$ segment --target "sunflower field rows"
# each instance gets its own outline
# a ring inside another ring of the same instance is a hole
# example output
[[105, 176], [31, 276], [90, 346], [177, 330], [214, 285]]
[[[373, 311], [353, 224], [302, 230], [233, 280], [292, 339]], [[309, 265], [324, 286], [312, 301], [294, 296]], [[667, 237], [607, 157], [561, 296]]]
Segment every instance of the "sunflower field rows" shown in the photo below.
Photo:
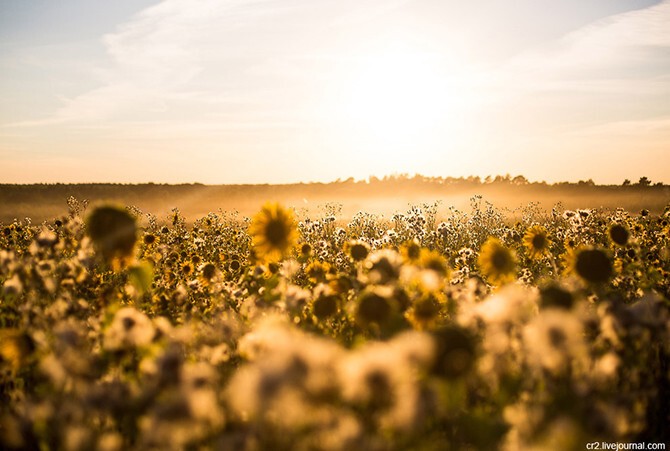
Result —
[[211, 213], [189, 224], [176, 208], [168, 218], [157, 218], [134, 207], [95, 206], [69, 199], [69, 213], [39, 225], [26, 220], [0, 224], [0, 449], [126, 450], [131, 449], [314, 450], [584, 449], [588, 442], [668, 442], [670, 375], [670, 206], [660, 215], [619, 210], [566, 210], [558, 206], [546, 213], [530, 205], [512, 219], [476, 197], [469, 212], [453, 209], [438, 218], [436, 205], [411, 206], [405, 213], [385, 217], [362, 213], [343, 221], [338, 205], [326, 205], [318, 217], [303, 217], [279, 204], [267, 203], [252, 219], [225, 212]]

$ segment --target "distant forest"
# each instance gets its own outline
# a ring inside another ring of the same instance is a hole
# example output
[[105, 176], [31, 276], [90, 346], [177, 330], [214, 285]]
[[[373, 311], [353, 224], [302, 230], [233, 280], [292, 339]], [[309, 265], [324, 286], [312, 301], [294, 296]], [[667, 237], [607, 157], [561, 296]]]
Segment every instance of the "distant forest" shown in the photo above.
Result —
[[0, 221], [5, 222], [28, 217], [35, 221], [41, 222], [67, 213], [67, 199], [72, 198], [86, 203], [113, 202], [135, 207], [158, 216], [169, 213], [173, 208], [178, 208], [190, 219], [196, 219], [214, 210], [236, 211], [245, 216], [252, 215], [265, 201], [278, 201], [297, 209], [313, 212], [326, 203], [342, 204], [343, 217], [351, 216], [360, 210], [378, 214], [387, 214], [406, 210], [407, 205], [437, 202], [444, 208], [451, 206], [466, 208], [472, 196], [479, 196], [499, 208], [514, 209], [530, 203], [537, 203], [541, 208], [548, 209], [559, 203], [565, 208], [624, 208], [631, 211], [646, 209], [660, 213], [670, 201], [670, 186], [642, 177], [636, 181], [625, 180], [619, 185], [597, 185], [591, 180], [550, 184], [543, 182], [529, 182], [524, 176], [469, 177], [465, 178], [416, 176], [401, 174], [363, 180], [348, 179], [325, 183], [208, 185], [198, 184], [120, 184], [102, 183], [80, 184], [0, 184]]

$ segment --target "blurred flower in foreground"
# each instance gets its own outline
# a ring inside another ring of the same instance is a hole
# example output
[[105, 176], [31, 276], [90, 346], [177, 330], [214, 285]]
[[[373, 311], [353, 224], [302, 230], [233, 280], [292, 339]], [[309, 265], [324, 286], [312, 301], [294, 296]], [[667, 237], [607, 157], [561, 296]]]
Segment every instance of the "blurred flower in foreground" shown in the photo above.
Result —
[[110, 263], [116, 260], [123, 261], [131, 256], [136, 242], [137, 228], [135, 219], [125, 210], [121, 208], [113, 206], [100, 206], [93, 211], [88, 217], [86, 221], [87, 231], [92, 240], [99, 252], [105, 262]]
[[252, 219], [249, 230], [256, 254], [260, 259], [267, 261], [276, 261], [281, 260], [286, 253], [294, 246], [297, 241], [298, 235], [292, 212], [288, 210], [276, 203], [267, 203], [262, 208]]
[[529, 362], [555, 374], [570, 371], [574, 373], [579, 370], [585, 370], [588, 351], [583, 338], [584, 334], [583, 327], [578, 317], [565, 310], [552, 308], [543, 311], [525, 326], [523, 334]]
[[146, 345], [150, 343], [155, 335], [155, 330], [149, 318], [141, 312], [132, 307], [124, 307], [117, 311], [112, 322], [109, 327], [105, 332], [104, 339], [104, 347], [109, 350], [118, 350]]
[[35, 344], [30, 336], [25, 332], [14, 329], [0, 329], [0, 369], [5, 362], [15, 373], [25, 363], [28, 357], [35, 349]]

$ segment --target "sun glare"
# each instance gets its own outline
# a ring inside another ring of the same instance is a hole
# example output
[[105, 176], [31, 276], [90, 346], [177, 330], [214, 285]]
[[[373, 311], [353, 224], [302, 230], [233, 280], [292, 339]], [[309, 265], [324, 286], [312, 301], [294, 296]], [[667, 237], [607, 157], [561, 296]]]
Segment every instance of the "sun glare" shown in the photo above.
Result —
[[435, 67], [425, 58], [406, 53], [392, 53], [378, 55], [362, 62], [348, 82], [347, 92], [343, 99], [342, 107], [349, 118], [356, 125], [362, 126], [379, 136], [387, 136], [394, 140], [414, 139], [416, 134], [435, 125], [445, 111], [445, 85], [438, 75]]
[[436, 152], [451, 124], [467, 100], [464, 91], [460, 89], [456, 71], [450, 71], [444, 61], [432, 54], [404, 46], [397, 46], [382, 51], [359, 54], [344, 68], [338, 78], [334, 99], [330, 99], [330, 120], [334, 118], [336, 139], [344, 147], [356, 152], [356, 156], [375, 163], [375, 169], [381, 172], [405, 171], [412, 172], [422, 169], [417, 164], [422, 160], [416, 157]]

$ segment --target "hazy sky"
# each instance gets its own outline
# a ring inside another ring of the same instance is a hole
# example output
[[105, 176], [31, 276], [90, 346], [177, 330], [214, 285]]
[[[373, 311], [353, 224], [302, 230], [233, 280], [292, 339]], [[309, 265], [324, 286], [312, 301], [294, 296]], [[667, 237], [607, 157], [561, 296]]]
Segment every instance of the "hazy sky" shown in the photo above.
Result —
[[416, 0], [0, 0], [0, 182], [175, 182], [238, 183], [320, 181], [396, 173], [451, 176], [513, 174], [549, 181], [592, 179], [599, 183], [618, 183], [643, 176], [670, 184], [670, 0], [478, 0], [474, 1]]

